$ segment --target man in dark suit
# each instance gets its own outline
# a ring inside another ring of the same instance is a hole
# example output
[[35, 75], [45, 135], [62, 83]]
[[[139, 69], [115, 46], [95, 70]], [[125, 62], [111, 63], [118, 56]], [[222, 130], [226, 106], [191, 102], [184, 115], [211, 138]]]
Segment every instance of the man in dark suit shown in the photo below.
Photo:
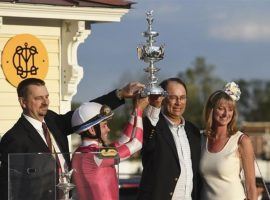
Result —
[[[54, 174], [59, 175], [58, 170], [68, 169], [70, 165], [69, 148], [67, 136], [73, 133], [71, 122], [73, 111], [68, 112], [62, 115], [56, 113], [48, 109], [49, 103], [49, 95], [44, 81], [36, 78], [30, 78], [24, 80], [18, 85], [17, 90], [19, 102], [23, 110], [22, 115], [17, 122], [2, 138], [0, 144], [0, 159], [1, 163], [0, 172], [0, 193], [1, 199], [8, 199], [8, 189], [10, 190], [9, 194], [12, 199], [17, 199], [21, 200], [25, 199], [44, 200], [54, 200], [56, 195], [55, 186], [58, 180]], [[113, 109], [124, 103], [124, 97], [130, 97], [144, 86], [139, 83], [130, 83], [121, 90], [111, 92], [92, 101], [110, 106]], [[67, 153], [52, 157], [50, 153], [57, 153], [55, 152]], [[12, 178], [8, 188], [8, 175]], [[55, 162], [57, 167], [57, 174], [54, 171]], [[25, 189], [30, 187], [30, 192]], [[11, 169], [8, 172], [8, 164]], [[35, 154], [37, 153], [45, 153], [43, 154]]]
[[140, 186], [138, 199], [141, 200], [195, 200], [199, 199], [200, 181], [199, 169], [200, 151], [200, 134], [198, 129], [190, 122], [185, 120], [182, 116], [185, 110], [187, 99], [187, 92], [185, 83], [177, 78], [171, 78], [161, 82], [161, 87], [168, 92], [167, 97], [155, 96], [150, 96], [149, 100], [150, 104], [145, 111], [146, 116], [143, 121], [144, 129], [144, 140], [142, 152], [142, 157], [143, 171]]

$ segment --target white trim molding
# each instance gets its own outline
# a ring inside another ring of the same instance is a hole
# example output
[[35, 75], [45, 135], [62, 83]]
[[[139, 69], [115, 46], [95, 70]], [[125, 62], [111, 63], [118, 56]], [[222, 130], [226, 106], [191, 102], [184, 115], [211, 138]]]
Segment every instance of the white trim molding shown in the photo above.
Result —
[[0, 16], [0, 29], [2, 27], [3, 23], [3, 18], [4, 17]]
[[128, 13], [130, 9], [120, 8], [108, 8], [86, 7], [77, 7], [48, 5], [36, 4], [11, 3], [11, 2], [0, 2], [0, 16], [12, 17], [29, 18], [57, 19], [70, 20], [82, 20], [86, 21], [105, 22], [119, 22], [124, 14]]
[[90, 35], [91, 31], [90, 27], [86, 28], [86, 21], [69, 21], [65, 20], [62, 24], [61, 36], [62, 40], [61, 49], [61, 88], [62, 86], [61, 100], [67, 101], [71, 101], [72, 97], [76, 94], [78, 85], [83, 76], [83, 68], [78, 64], [77, 55], [78, 46], [85, 41], [86, 38]]

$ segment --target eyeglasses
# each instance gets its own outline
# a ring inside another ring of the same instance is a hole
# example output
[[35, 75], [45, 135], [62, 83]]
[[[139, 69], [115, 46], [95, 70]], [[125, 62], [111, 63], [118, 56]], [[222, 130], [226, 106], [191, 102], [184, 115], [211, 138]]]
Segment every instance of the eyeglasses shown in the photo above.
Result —
[[167, 97], [169, 101], [174, 103], [178, 101], [184, 103], [182, 102], [186, 102], [187, 98], [187, 96], [185, 95], [180, 96], [172, 95], [168, 95]]

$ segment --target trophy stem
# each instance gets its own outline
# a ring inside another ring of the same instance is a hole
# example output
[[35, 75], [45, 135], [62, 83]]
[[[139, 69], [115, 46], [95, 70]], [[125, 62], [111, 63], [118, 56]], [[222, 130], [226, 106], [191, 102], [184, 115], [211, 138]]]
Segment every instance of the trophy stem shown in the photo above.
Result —
[[150, 73], [149, 80], [152, 84], [156, 84], [158, 80], [159, 79], [155, 76], [155, 72], [158, 71], [156, 67], [155, 69], [154, 62], [155, 61], [150, 61], [150, 66], [149, 64], [150, 69]]

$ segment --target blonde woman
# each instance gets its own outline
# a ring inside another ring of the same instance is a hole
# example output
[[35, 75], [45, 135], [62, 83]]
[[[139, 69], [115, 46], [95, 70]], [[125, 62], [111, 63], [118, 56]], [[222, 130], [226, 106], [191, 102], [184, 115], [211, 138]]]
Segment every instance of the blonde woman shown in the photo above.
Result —
[[[254, 156], [252, 144], [250, 138], [245, 134], [239, 131], [236, 126], [237, 118], [237, 109], [236, 103], [240, 98], [240, 90], [237, 84], [233, 82], [226, 84], [225, 89], [214, 92], [209, 98], [206, 104], [204, 116], [205, 118], [205, 131], [202, 148], [202, 155], [200, 165], [200, 169], [203, 179], [203, 185], [201, 197], [202, 200], [242, 200], [246, 199], [253, 200], [257, 200], [255, 177]], [[242, 182], [240, 174], [244, 171], [244, 183]]]

